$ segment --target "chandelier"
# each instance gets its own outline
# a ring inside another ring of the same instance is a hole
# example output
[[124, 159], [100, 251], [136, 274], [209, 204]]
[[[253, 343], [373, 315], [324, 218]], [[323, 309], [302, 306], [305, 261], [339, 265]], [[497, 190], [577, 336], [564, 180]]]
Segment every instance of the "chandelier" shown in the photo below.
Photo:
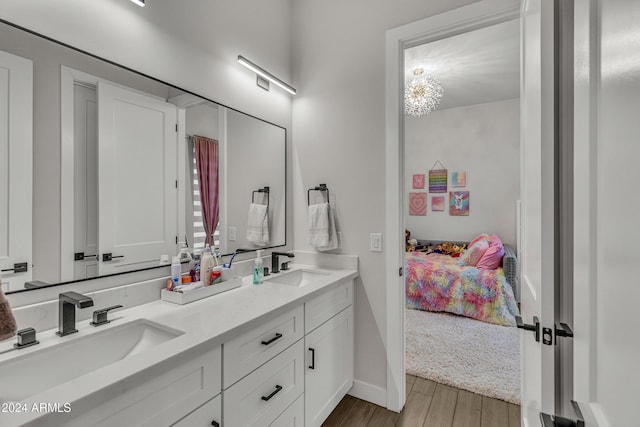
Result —
[[407, 82], [405, 88], [405, 114], [417, 117], [425, 115], [436, 109], [439, 104], [443, 94], [443, 88], [440, 82], [435, 77], [425, 77], [423, 68], [416, 68], [413, 72], [413, 76]]

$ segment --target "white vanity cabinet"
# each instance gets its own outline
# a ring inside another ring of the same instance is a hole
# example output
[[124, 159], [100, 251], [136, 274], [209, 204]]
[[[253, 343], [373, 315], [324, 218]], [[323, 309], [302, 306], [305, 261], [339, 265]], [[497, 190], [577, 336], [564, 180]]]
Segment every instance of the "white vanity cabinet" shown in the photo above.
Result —
[[244, 330], [223, 344], [223, 401], [224, 427], [255, 427], [274, 426], [283, 427], [320, 426], [326, 418], [350, 389], [353, 383], [354, 359], [353, 308], [353, 279], [329, 288], [305, 303]]
[[353, 282], [349, 281], [308, 302], [305, 306], [305, 313], [311, 322], [307, 322], [315, 329], [307, 329], [305, 340], [306, 361], [305, 366], [305, 427], [320, 426], [350, 389], [353, 385], [354, 367], [354, 328], [353, 295]]

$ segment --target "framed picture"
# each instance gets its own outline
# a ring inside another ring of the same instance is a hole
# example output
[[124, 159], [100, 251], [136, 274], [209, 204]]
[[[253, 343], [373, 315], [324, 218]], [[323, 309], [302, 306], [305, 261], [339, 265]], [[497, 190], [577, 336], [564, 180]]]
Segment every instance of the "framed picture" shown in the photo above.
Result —
[[452, 176], [451, 179], [452, 183], [452, 187], [466, 187], [466, 171], [459, 171], [455, 172], [452, 172]]
[[414, 174], [413, 177], [413, 184], [412, 188], [415, 189], [424, 189], [425, 183], [425, 175], [423, 174]]
[[429, 171], [429, 193], [447, 193], [447, 177], [448, 173], [447, 169], [433, 169]]
[[449, 214], [452, 216], [469, 216], [469, 198], [470, 196], [469, 191], [454, 191], [449, 193]]
[[409, 193], [409, 215], [416, 216], [426, 216], [427, 210], [427, 193]]
[[445, 209], [445, 196], [432, 196], [431, 201], [432, 199], [431, 207], [432, 205], [432, 211], [444, 211]]

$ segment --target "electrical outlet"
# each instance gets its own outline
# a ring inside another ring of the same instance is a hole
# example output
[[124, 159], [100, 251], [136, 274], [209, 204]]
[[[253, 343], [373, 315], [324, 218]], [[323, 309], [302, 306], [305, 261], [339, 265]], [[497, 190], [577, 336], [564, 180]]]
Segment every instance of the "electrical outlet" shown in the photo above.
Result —
[[375, 252], [382, 252], [382, 234], [380, 233], [371, 233], [370, 236], [370, 251]]
[[237, 237], [237, 231], [236, 227], [230, 227], [232, 226], [228, 227], [228, 237], [229, 241], [236, 241]]

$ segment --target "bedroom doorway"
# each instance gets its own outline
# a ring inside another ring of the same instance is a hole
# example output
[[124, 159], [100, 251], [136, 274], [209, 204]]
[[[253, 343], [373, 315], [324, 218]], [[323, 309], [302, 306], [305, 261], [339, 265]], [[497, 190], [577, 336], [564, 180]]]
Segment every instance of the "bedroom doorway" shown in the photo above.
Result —
[[[495, 399], [495, 411], [519, 412], [520, 394], [520, 333], [515, 327], [515, 316], [519, 315], [517, 303], [519, 292], [517, 278], [518, 204], [520, 194], [520, 19], [512, 19], [405, 49], [404, 178], [404, 220], [407, 236], [405, 273], [406, 307], [405, 321], [406, 373], [417, 380], [407, 385], [409, 393], [424, 384], [439, 384], [436, 393], [451, 393], [451, 387]], [[473, 248], [465, 249], [476, 238]]]

